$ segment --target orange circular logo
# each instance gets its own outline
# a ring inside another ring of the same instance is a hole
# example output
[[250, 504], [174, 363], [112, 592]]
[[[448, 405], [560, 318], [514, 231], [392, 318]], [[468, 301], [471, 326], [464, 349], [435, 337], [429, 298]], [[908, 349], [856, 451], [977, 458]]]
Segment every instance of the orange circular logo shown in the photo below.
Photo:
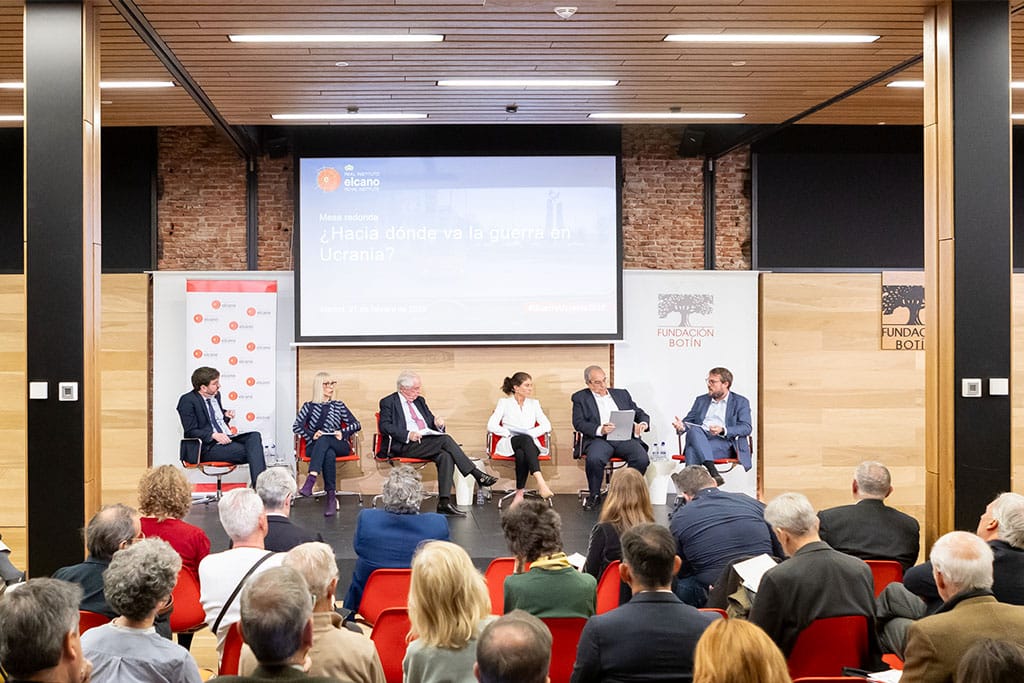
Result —
[[204, 320], [202, 315], [198, 313], [194, 315], [193, 319], [196, 324], [200, 323]]
[[222, 303], [218, 300], [213, 300], [211, 303], [211, 307], [216, 310], [220, 308]]
[[237, 434], [238, 430], [237, 427], [231, 425], [230, 430], [232, 434]]
[[231, 401], [236, 401], [238, 398], [238, 393], [234, 391], [230, 391], [232, 392], [229, 392], [228, 396]]
[[328, 167], [320, 170], [317, 176], [317, 185], [323, 192], [332, 192], [338, 189], [341, 184], [341, 175], [335, 168]]
[[246, 420], [252, 423], [255, 419], [255, 414], [249, 411], [246, 415]]
[[229, 357], [228, 361], [230, 365], [237, 365], [239, 359], [235, 356], [230, 356], [232, 357]]
[[256, 315], [256, 311], [255, 307], [248, 307], [246, 310], [246, 314], [251, 317], [255, 316]]
[[251, 377], [250, 377], [246, 379], [246, 383], [249, 387], [254, 386], [256, 382], [255, 378]]
[[251, 352], [255, 350], [256, 346], [254, 342], [250, 342], [246, 344], [246, 349]]
[[195, 349], [193, 352], [193, 356], [198, 359], [202, 357], [203, 353], [201, 349]]
[[233, 330], [237, 330], [239, 325], [236, 321], [231, 321], [229, 324], [229, 329]]
[[221, 339], [218, 335], [213, 335], [211, 338], [211, 342], [216, 345], [220, 343]]

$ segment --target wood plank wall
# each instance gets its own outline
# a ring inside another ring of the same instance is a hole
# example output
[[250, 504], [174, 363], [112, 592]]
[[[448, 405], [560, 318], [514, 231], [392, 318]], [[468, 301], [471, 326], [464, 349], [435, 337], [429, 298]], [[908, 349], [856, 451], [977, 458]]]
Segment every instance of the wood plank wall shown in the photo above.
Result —
[[25, 428], [27, 416], [26, 349], [26, 325], [24, 279], [22, 275], [0, 275], [0, 398], [0, 502], [0, 532], [12, 551], [11, 560], [19, 567], [24, 568], [27, 560], [27, 549], [25, 539], [27, 496], [26, 498], [27, 473], [25, 465], [26, 439]]

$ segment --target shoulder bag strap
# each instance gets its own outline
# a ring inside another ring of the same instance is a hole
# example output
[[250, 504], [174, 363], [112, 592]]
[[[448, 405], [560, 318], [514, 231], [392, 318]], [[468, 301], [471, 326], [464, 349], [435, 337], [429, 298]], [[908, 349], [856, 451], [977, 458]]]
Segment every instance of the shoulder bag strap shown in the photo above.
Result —
[[242, 588], [248, 578], [254, 573], [257, 568], [267, 560], [271, 556], [275, 554], [273, 551], [268, 551], [265, 555], [255, 562], [241, 579], [231, 594], [226, 601], [212, 627], [212, 632], [216, 635], [219, 627], [229, 607]]

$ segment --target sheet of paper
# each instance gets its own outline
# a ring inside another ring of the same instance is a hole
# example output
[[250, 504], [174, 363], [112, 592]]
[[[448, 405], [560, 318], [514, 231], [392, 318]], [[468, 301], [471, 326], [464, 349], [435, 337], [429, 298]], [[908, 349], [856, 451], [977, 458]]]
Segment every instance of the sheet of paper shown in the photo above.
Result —
[[760, 582], [765, 572], [776, 566], [776, 562], [767, 554], [762, 554], [750, 559], [734, 564], [733, 567], [740, 576], [742, 580], [742, 585], [752, 591], [757, 592]]
[[586, 560], [586, 557], [578, 552], [575, 552], [567, 556], [569, 563], [581, 572]]
[[902, 672], [903, 671], [894, 669], [888, 670], [876, 673], [872, 673], [867, 680], [870, 681], [878, 681], [882, 683], [896, 683], [901, 680]]
[[607, 440], [612, 441], [626, 441], [633, 437], [633, 429], [635, 414], [635, 410], [616, 410], [610, 412], [610, 422], [615, 425], [615, 429], [606, 436]]
[[427, 428], [419, 430], [420, 436], [437, 436], [445, 434], [443, 432]]
[[522, 434], [529, 434], [530, 428], [513, 425], [504, 425], [513, 435]]
[[703, 429], [703, 426], [700, 424], [688, 422], [684, 422], [684, 424], [687, 428], [688, 429]]

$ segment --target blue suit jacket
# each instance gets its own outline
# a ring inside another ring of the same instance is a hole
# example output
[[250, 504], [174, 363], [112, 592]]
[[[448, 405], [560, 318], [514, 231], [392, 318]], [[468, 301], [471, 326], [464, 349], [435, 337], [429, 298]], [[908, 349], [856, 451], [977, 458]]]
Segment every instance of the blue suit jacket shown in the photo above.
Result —
[[[600, 413], [591, 389], [584, 389], [574, 393], [571, 398], [572, 402], [572, 418], [573, 428], [582, 435], [582, 452], [586, 452], [588, 444], [596, 438], [595, 434], [601, 424]], [[635, 410], [634, 423], [644, 422], [650, 425], [650, 416], [636, 404], [626, 389], [610, 388], [608, 389], [619, 410]], [[645, 450], [648, 448], [647, 444], [640, 440]]]
[[[745, 470], [751, 469], [752, 459], [748, 438], [752, 432], [750, 405], [748, 399], [731, 391], [728, 396], [726, 411], [725, 438], [731, 442], [733, 449]], [[702, 424], [711, 404], [711, 395], [703, 394], [696, 398], [692, 407], [682, 421], [691, 423]]]
[[[392, 452], [401, 452], [399, 445], [405, 444], [408, 438], [408, 433], [403, 404], [404, 399], [397, 391], [382, 398], [379, 403], [379, 429], [382, 436], [380, 440], [378, 455], [385, 456]], [[427, 406], [425, 399], [421, 395], [413, 402], [426, 423], [427, 428], [439, 431], [444, 431], [436, 427], [434, 416]]]
[[[183, 428], [184, 438], [198, 438], [202, 440], [202, 449], [204, 453], [217, 442], [212, 439], [213, 430], [205, 401], [196, 391], [190, 391], [180, 397], [176, 408]], [[214, 398], [225, 420], [225, 426], [229, 426], [229, 418], [224, 413], [219, 391]]]

